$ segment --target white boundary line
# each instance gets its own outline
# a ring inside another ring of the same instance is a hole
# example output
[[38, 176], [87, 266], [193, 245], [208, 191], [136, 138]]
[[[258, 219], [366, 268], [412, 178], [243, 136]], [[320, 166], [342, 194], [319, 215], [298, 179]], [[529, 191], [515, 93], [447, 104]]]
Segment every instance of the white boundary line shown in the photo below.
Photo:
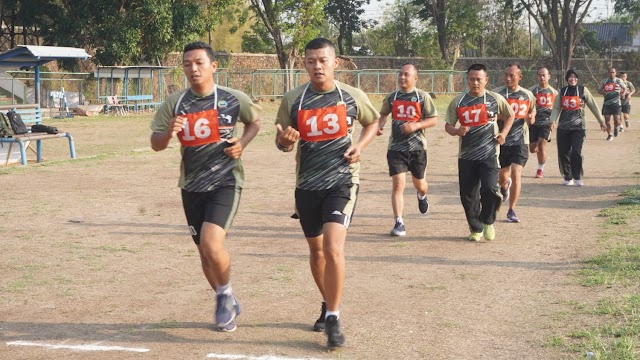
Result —
[[219, 354], [211, 353], [206, 356], [208, 358], [222, 359], [233, 360], [321, 360], [316, 358], [297, 358], [281, 357], [272, 355], [254, 356], [245, 355], [229, 354]]
[[151, 350], [144, 348], [129, 348], [118, 346], [106, 346], [90, 344], [86, 345], [77, 345], [55, 344], [40, 343], [36, 342], [22, 341], [13, 341], [11, 342], [6, 342], [7, 346], [27, 346], [44, 347], [50, 349], [64, 349], [80, 351], [115, 351], [144, 352], [148, 352]]

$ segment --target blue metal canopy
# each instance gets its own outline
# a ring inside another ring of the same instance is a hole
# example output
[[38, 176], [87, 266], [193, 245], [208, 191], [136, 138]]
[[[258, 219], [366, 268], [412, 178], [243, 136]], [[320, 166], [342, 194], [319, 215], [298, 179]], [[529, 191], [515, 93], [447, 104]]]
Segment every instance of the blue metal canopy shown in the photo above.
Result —
[[86, 53], [84, 49], [67, 47], [45, 46], [19, 45], [16, 48], [0, 53], [0, 67], [7, 67], [18, 68], [26, 66], [34, 67], [35, 71], [36, 99], [39, 99], [40, 89], [40, 75], [39, 66], [52, 61], [63, 59], [87, 59], [91, 56]]

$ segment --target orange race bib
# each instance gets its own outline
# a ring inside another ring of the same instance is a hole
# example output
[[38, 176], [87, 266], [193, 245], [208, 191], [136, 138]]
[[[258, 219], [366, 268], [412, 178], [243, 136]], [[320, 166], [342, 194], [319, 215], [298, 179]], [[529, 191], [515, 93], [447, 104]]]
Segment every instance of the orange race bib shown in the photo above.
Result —
[[579, 110], [580, 108], [580, 100], [579, 96], [562, 96], [562, 108], [563, 110], [572, 111]]
[[412, 122], [416, 122], [422, 120], [422, 108], [419, 102], [406, 101], [400, 100], [392, 100], [392, 117], [394, 120]]
[[489, 119], [487, 115], [486, 104], [484, 103], [468, 106], [458, 106], [457, 111], [458, 120], [462, 126], [478, 126], [487, 124]]
[[555, 99], [555, 94], [551, 93], [547, 94], [539, 93], [540, 92], [536, 93], [536, 106], [542, 108], [552, 108], [553, 103]]
[[605, 83], [603, 87], [604, 92], [608, 92], [607, 93], [616, 91], [616, 84], [614, 83]]
[[188, 118], [184, 128], [177, 134], [179, 140], [183, 146], [198, 146], [217, 142], [221, 141], [219, 129], [218, 111], [214, 109], [194, 113], [186, 114], [181, 116]]
[[530, 102], [528, 99], [524, 100], [510, 98], [506, 98], [507, 101], [511, 107], [515, 114], [515, 118], [518, 119], [522, 119], [526, 117], [526, 116], [529, 112]]
[[346, 106], [343, 104], [334, 106], [314, 109], [299, 110], [297, 115], [298, 121], [298, 130], [302, 139], [309, 142], [314, 142], [331, 140], [346, 136], [348, 131]]

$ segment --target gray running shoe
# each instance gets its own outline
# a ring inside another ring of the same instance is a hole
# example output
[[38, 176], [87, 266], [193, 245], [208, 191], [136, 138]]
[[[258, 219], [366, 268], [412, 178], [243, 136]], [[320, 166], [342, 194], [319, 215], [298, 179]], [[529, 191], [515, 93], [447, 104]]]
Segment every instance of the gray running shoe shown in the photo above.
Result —
[[325, 334], [328, 336], [327, 345], [330, 348], [343, 347], [346, 341], [338, 319], [335, 315], [327, 316], [326, 323]]
[[239, 304], [238, 304], [233, 295], [219, 294], [217, 297], [217, 303], [215, 317], [215, 322], [218, 330], [223, 331], [233, 331], [236, 327], [235, 320], [238, 314], [238, 310], [240, 310]]
[[393, 229], [391, 230], [390, 235], [393, 236], [404, 236], [406, 235], [406, 231], [405, 226], [404, 224], [398, 221], [396, 221]]
[[512, 184], [512, 182], [511, 178], [508, 178], [507, 181], [507, 188], [505, 189], [501, 187], [500, 186], [500, 191], [503, 197], [503, 202], [507, 202], [509, 200], [510, 194], [510, 188]]
[[420, 213], [425, 214], [428, 212], [429, 208], [429, 203], [425, 193], [425, 197], [424, 199], [420, 199], [420, 195], [417, 191], [418, 203]]

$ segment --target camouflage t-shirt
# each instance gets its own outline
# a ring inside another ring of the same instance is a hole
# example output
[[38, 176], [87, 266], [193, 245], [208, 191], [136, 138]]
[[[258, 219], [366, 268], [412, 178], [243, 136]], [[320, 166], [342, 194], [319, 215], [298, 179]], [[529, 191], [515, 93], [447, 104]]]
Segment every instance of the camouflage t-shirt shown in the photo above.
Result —
[[529, 89], [532, 93], [536, 101], [536, 116], [534, 125], [540, 126], [549, 125], [552, 123], [550, 117], [554, 101], [558, 93], [553, 87], [549, 86], [542, 88], [537, 84]]
[[557, 123], [558, 130], [586, 130], [585, 106], [588, 106], [599, 122], [603, 123], [604, 121], [595, 101], [589, 90], [580, 84], [576, 86], [567, 86], [561, 89], [554, 103], [551, 116], [551, 120]]
[[411, 151], [426, 150], [427, 146], [427, 141], [424, 129], [407, 134], [402, 134], [401, 127], [408, 121], [420, 121], [428, 118], [437, 116], [437, 112], [434, 104], [429, 94], [422, 90], [416, 88], [413, 92], [405, 93], [399, 90], [388, 94], [383, 101], [380, 113], [383, 116], [391, 115], [392, 119], [391, 124], [391, 133], [389, 139], [388, 150], [407, 152]]
[[[179, 139], [216, 139], [217, 141], [199, 145], [189, 146], [181, 145], [182, 162], [179, 186], [185, 190], [193, 192], [208, 192], [220, 187], [229, 185], [242, 186], [244, 177], [241, 160], [228, 157], [223, 151], [227, 144], [225, 140], [236, 136], [236, 125], [238, 121], [247, 124], [257, 121], [260, 107], [253, 103], [247, 95], [239, 91], [218, 85], [211, 94], [204, 96], [198, 96], [189, 89], [175, 93], [169, 96], [155, 115], [151, 125], [152, 132], [163, 132], [167, 130], [170, 121], [174, 116], [179, 115], [189, 118], [193, 123], [178, 134]], [[205, 117], [213, 110], [217, 111], [217, 124], [211, 122]]]
[[323, 190], [338, 186], [359, 183], [359, 163], [349, 164], [344, 157], [344, 152], [351, 146], [355, 120], [363, 126], [369, 125], [378, 119], [379, 115], [364, 92], [341, 82], [336, 82], [336, 87], [328, 92], [318, 92], [313, 90], [309, 83], [300, 86], [286, 93], [283, 97], [277, 116], [276, 123], [281, 125], [284, 130], [289, 126], [299, 131], [301, 136], [298, 142], [296, 158], [297, 164], [296, 172], [297, 178], [296, 184], [297, 188], [305, 190]]
[[[468, 133], [464, 136], [460, 137], [459, 158], [469, 160], [485, 160], [490, 157], [498, 155], [499, 151], [499, 146], [495, 139], [495, 135], [498, 134], [498, 124], [496, 124], [498, 115], [504, 115], [513, 116], [513, 111], [511, 107], [502, 96], [494, 92], [486, 91], [483, 96], [477, 97], [472, 96], [467, 93], [457, 95], [451, 102], [448, 107], [445, 120], [448, 124], [455, 126], [458, 121], [461, 125], [470, 126]], [[477, 123], [482, 125], [473, 126]]]
[[[510, 105], [515, 114], [515, 118], [512, 126], [502, 146], [517, 146], [529, 143], [528, 126], [526, 119], [527, 115], [535, 110], [535, 99], [533, 95], [530, 91], [519, 86], [515, 91], [510, 91], [505, 85], [492, 90], [502, 96], [503, 96]], [[502, 130], [504, 122], [499, 122], [499, 129]]]
[[604, 94], [604, 106], [617, 105], [621, 104], [621, 95], [623, 88], [625, 91], [627, 87], [622, 79], [615, 77], [617, 78], [612, 79], [608, 78], [602, 82], [601, 88]]
[[634, 86], [630, 81], [626, 81], [626, 85], [628, 90], [628, 92], [625, 96], [622, 102], [623, 105], [629, 105], [630, 103], [630, 98], [629, 93], [634, 92], [636, 90]]

